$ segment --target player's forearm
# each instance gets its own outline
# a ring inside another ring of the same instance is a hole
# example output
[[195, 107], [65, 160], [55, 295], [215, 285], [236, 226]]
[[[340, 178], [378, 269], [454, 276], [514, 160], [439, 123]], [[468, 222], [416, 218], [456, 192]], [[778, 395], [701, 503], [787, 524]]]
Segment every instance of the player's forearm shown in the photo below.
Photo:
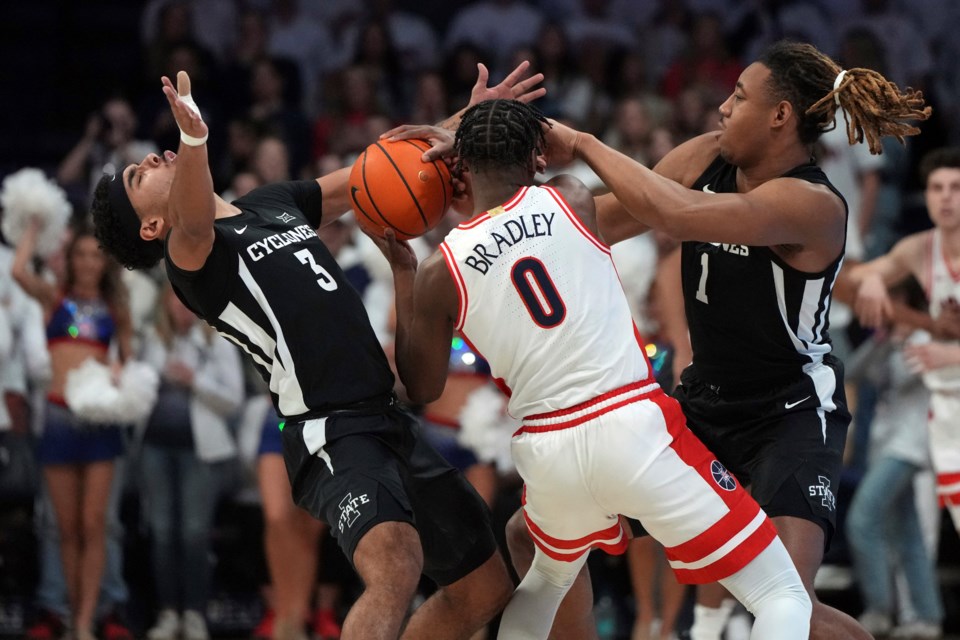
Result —
[[394, 270], [393, 274], [395, 293], [396, 327], [395, 344], [395, 356], [398, 375], [412, 400], [417, 401], [418, 395], [417, 382], [415, 373], [416, 365], [410, 339], [414, 308], [413, 299], [413, 287], [415, 276], [415, 272], [404, 270]]
[[595, 198], [596, 213], [597, 223], [601, 237], [611, 246], [626, 239], [631, 238], [646, 232], [650, 228], [631, 216], [614, 194], [609, 193]]
[[628, 213], [643, 225], [664, 231], [673, 236], [681, 238], [682, 230], [678, 225], [679, 219], [675, 214], [691, 204], [690, 200], [699, 195], [672, 181], [662, 177], [623, 154], [602, 143], [594, 135], [582, 134], [577, 150], [578, 155], [590, 166], [613, 193]]
[[339, 218], [353, 207], [348, 183], [351, 167], [344, 167], [319, 178], [317, 180], [321, 188], [323, 213], [322, 214], [321, 227]]
[[195, 147], [181, 143], [176, 160], [178, 164], [170, 192], [170, 212], [173, 219], [173, 226], [191, 236], [209, 234], [214, 224], [216, 208], [212, 177], [209, 169], [206, 143]]

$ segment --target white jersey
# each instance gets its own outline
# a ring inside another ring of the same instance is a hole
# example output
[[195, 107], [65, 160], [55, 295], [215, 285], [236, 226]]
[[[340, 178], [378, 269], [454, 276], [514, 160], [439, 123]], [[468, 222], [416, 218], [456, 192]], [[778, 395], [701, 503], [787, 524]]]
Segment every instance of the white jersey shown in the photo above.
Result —
[[[927, 292], [930, 315], [935, 318], [940, 314], [942, 308], [950, 298], [960, 301], [960, 273], [953, 271], [945, 256], [942, 241], [942, 236], [939, 229], [934, 229], [931, 234], [931, 244], [929, 254], [929, 288]], [[930, 371], [924, 374], [924, 381], [930, 390], [934, 392], [943, 392], [960, 393], [960, 365], [954, 365]]]
[[456, 328], [490, 364], [493, 376], [510, 396], [508, 411], [519, 418], [565, 409], [632, 383], [652, 383], [652, 374], [607, 245], [590, 232], [570, 209], [559, 192], [550, 187], [524, 187], [507, 203], [476, 217], [452, 230], [440, 246], [458, 290], [460, 304]]

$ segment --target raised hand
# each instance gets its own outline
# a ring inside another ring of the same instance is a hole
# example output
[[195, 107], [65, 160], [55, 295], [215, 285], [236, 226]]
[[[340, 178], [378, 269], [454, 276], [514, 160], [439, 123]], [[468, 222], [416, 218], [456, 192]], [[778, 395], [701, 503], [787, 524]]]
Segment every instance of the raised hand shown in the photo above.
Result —
[[544, 80], [544, 75], [539, 73], [522, 80], [530, 65], [529, 61], [523, 61], [495, 87], [488, 87], [489, 71], [483, 63], [478, 63], [478, 75], [477, 80], [472, 90], [468, 107], [487, 100], [498, 99], [513, 99], [521, 102], [528, 103], [546, 94], [546, 88], [537, 86]]
[[[195, 104], [190, 96], [191, 92], [191, 86], [188, 74], [184, 71], [178, 71], [177, 76], [177, 86], [175, 90], [170, 78], [162, 76], [163, 91], [167, 99], [174, 117], [179, 127], [183, 133], [197, 139], [204, 139], [208, 134], [208, 128], [201, 118]], [[183, 97], [187, 97], [186, 102]]]

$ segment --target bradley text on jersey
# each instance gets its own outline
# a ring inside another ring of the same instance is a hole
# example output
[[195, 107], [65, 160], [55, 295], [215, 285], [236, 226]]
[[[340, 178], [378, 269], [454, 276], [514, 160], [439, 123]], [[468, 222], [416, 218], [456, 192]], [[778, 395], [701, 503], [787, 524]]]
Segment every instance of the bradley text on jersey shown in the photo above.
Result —
[[493, 262], [505, 252], [505, 248], [512, 247], [524, 239], [552, 235], [551, 227], [555, 212], [535, 213], [528, 215], [521, 215], [514, 219], [510, 219], [490, 232], [490, 238], [489, 242], [476, 244], [472, 250], [474, 254], [466, 257], [464, 261], [466, 265], [485, 275]]

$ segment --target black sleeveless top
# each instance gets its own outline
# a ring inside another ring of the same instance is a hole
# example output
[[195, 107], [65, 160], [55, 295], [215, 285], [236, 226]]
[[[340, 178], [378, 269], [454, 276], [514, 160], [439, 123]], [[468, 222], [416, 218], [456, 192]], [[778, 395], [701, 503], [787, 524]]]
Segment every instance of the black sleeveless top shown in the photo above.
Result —
[[[682, 243], [682, 283], [687, 317], [694, 356], [692, 372], [703, 381], [733, 393], [749, 393], [788, 383], [801, 375], [804, 366], [821, 362], [831, 350], [828, 316], [832, 289], [843, 260], [843, 251], [820, 273], [805, 273], [790, 267], [768, 247], [688, 241]], [[714, 193], [737, 193], [736, 168], [718, 156], [695, 182], [692, 188]], [[818, 166], [808, 162], [792, 169], [783, 176], [825, 185], [843, 199]]]
[[167, 272], [177, 294], [189, 308], [244, 351], [267, 382], [279, 414], [288, 420], [319, 413], [390, 395], [394, 378], [359, 296], [314, 230], [321, 219], [321, 192], [316, 181], [292, 181], [263, 186], [232, 203], [243, 213], [215, 221], [215, 243], [203, 267], [194, 273], [176, 268], [167, 255]]

